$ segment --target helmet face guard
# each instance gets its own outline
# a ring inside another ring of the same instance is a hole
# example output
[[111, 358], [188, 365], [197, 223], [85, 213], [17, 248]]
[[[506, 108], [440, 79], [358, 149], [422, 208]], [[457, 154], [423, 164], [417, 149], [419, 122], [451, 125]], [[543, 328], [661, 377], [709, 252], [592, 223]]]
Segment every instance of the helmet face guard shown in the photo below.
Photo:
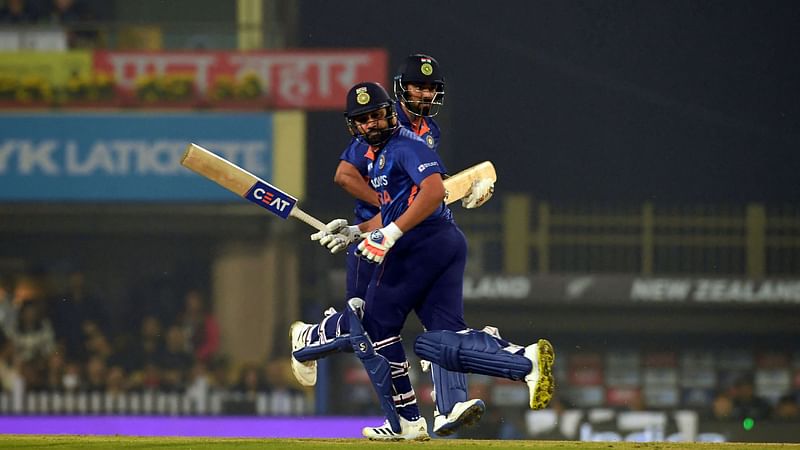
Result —
[[413, 82], [404, 81], [401, 75], [394, 79], [394, 93], [397, 100], [403, 104], [410, 112], [416, 116], [425, 117], [434, 117], [440, 112], [440, 108], [443, 106], [445, 93], [443, 84], [435, 84], [435, 90], [433, 96], [430, 100], [422, 99], [413, 99], [409, 92], [408, 85], [410, 83], [417, 84]]
[[[445, 86], [444, 77], [437, 61], [433, 57], [423, 54], [414, 54], [407, 57], [394, 78], [394, 90], [395, 98], [405, 106], [408, 111], [417, 116], [426, 117], [436, 116], [444, 102]], [[434, 92], [431, 99], [411, 98], [420, 96], [416, 93], [412, 95], [409, 91], [409, 84], [420, 86], [434, 86]]]
[[[371, 146], [379, 147], [386, 143], [393, 133], [398, 129], [399, 125], [393, 106], [389, 105], [384, 107], [387, 112], [385, 117], [377, 120], [380, 121], [387, 121], [387, 127], [378, 129], [375, 133], [370, 133], [364, 134], [359, 130], [359, 126], [356, 122], [356, 117], [346, 117], [347, 129], [354, 138]], [[376, 110], [364, 112], [364, 116]]]
[[[386, 91], [379, 83], [365, 82], [354, 85], [347, 94], [347, 108], [344, 114], [348, 130], [353, 137], [372, 146], [380, 146], [385, 143], [399, 126], [393, 106], [394, 102]], [[365, 116], [369, 116], [372, 112], [385, 109], [386, 113], [384, 117], [372, 120], [387, 121], [387, 127], [378, 129], [365, 134], [361, 132], [356, 119]]]

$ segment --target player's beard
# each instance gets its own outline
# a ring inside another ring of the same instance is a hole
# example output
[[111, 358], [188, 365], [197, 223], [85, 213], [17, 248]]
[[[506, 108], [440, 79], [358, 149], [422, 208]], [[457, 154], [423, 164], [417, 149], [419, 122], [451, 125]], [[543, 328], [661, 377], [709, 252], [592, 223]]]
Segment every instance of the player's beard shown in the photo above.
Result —
[[376, 146], [382, 146], [389, 138], [396, 129], [387, 127], [385, 128], [376, 128], [369, 131], [364, 135], [364, 139], [369, 145]]
[[367, 132], [366, 136], [365, 137], [367, 141], [371, 143], [374, 142], [379, 142], [381, 139], [383, 135], [383, 130], [381, 129], [376, 128]]
[[430, 114], [432, 106], [430, 102], [420, 100], [415, 102], [409, 102], [409, 109], [417, 115], [422, 116], [426, 116]]

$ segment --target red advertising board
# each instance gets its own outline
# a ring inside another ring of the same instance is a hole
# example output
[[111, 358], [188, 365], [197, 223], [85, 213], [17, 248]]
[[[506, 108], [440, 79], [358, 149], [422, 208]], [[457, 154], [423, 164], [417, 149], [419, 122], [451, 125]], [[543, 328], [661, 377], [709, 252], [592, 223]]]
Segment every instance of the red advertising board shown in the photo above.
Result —
[[387, 52], [383, 49], [334, 49], [330, 50], [301, 50], [244, 52], [228, 51], [98, 51], [94, 52], [94, 70], [114, 75], [118, 88], [129, 91], [133, 90], [137, 79], [147, 75], [188, 74], [193, 76], [199, 95], [205, 95], [219, 76], [239, 78], [248, 73], [254, 73], [259, 77], [273, 105], [277, 108], [294, 108], [314, 110], [343, 109], [347, 90], [355, 83], [367, 80], [387, 83]]

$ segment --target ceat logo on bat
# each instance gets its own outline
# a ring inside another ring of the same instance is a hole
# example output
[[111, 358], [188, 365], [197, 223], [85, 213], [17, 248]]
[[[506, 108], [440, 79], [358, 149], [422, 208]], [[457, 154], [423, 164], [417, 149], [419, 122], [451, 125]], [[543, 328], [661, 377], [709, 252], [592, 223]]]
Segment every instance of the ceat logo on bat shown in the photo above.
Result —
[[297, 200], [291, 196], [281, 191], [273, 186], [258, 180], [255, 185], [248, 191], [246, 198], [256, 204], [285, 219], [288, 218], [290, 212], [296, 203]]

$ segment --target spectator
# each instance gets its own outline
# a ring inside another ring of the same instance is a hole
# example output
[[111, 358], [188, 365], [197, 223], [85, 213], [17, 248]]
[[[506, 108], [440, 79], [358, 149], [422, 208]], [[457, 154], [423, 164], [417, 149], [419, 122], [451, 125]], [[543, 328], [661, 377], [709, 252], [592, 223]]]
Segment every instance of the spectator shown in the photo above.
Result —
[[132, 389], [142, 391], [150, 391], [159, 390], [161, 386], [162, 371], [155, 361], [147, 361], [141, 370], [138, 370], [132, 374], [129, 380], [129, 387]]
[[127, 390], [128, 387], [127, 376], [124, 369], [120, 366], [112, 366], [108, 372], [106, 383], [106, 394], [115, 395], [124, 394]]
[[230, 367], [230, 363], [227, 357], [223, 356], [218, 356], [213, 359], [209, 368], [210, 374], [209, 381], [212, 389], [219, 391], [225, 391], [230, 387], [229, 384], [231, 374]]
[[104, 360], [108, 359], [112, 354], [112, 349], [107, 337], [100, 327], [98, 327], [93, 321], [88, 321], [84, 323], [83, 329], [85, 338], [85, 352], [89, 357], [98, 356]]
[[65, 374], [66, 364], [63, 351], [54, 351], [50, 356], [48, 360], [47, 375], [47, 386], [50, 391], [61, 391], [63, 387], [63, 379]]
[[92, 333], [96, 328], [105, 333], [110, 321], [103, 302], [94, 296], [89, 294], [84, 273], [79, 271], [75, 271], [69, 274], [66, 292], [56, 297], [56, 301], [51, 306], [51, 315], [58, 340], [63, 343], [66, 349], [68, 358], [85, 361], [87, 357], [85, 345], [86, 341], [92, 337], [87, 335]]
[[13, 333], [17, 319], [17, 305], [14, 305], [12, 300], [10, 282], [1, 278], [0, 279], [0, 329], [4, 334], [4, 336], [9, 337]]
[[219, 327], [215, 316], [209, 312], [205, 297], [198, 289], [193, 289], [186, 292], [185, 299], [184, 310], [181, 315], [179, 321], [183, 329], [191, 350], [196, 358], [201, 361], [206, 362], [210, 361], [218, 351], [219, 345]]
[[7, 391], [11, 391], [17, 383], [20, 376], [15, 365], [13, 356], [14, 352], [12, 340], [11, 341], [0, 328], [0, 390]]
[[62, 387], [65, 392], [72, 393], [76, 392], [84, 388], [84, 382], [82, 375], [81, 365], [76, 362], [67, 362], [65, 366], [64, 373], [62, 379]]
[[779, 399], [773, 411], [772, 416], [773, 419], [783, 421], [797, 421], [800, 417], [800, 406], [794, 395], [786, 394]]
[[236, 382], [235, 390], [244, 394], [246, 399], [250, 400], [254, 400], [257, 394], [266, 390], [266, 385], [262, 375], [261, 369], [256, 364], [245, 364], [240, 368], [237, 384]]
[[719, 391], [714, 398], [711, 405], [711, 418], [716, 420], [723, 421], [731, 420], [733, 417], [734, 407], [733, 400], [728, 390]]
[[143, 369], [147, 363], [157, 363], [162, 357], [164, 350], [163, 327], [161, 322], [155, 315], [148, 315], [142, 321], [140, 327], [140, 332], [138, 340], [134, 342], [133, 347], [124, 360], [124, 366], [130, 371]]
[[27, 24], [34, 23], [37, 19], [36, 13], [28, 5], [25, 0], [6, 0], [5, 5], [0, 10], [0, 23], [11, 24]]
[[161, 386], [166, 389], [175, 391], [184, 389], [184, 384], [194, 361], [192, 354], [186, 350], [183, 331], [180, 327], [173, 325], [167, 331], [165, 350], [162, 355], [159, 364], [162, 370]]
[[748, 375], [740, 378], [733, 386], [732, 395], [733, 406], [732, 415], [733, 418], [739, 420], [747, 418], [756, 419], [764, 419], [769, 417], [772, 409], [769, 403], [764, 399], [755, 395], [755, 389], [752, 377]]
[[18, 358], [24, 363], [39, 360], [46, 361], [55, 347], [55, 341], [53, 329], [49, 320], [45, 317], [42, 306], [41, 301], [37, 300], [31, 300], [22, 304], [19, 313], [18, 323], [13, 338], [15, 353]]
[[102, 357], [95, 355], [89, 357], [86, 367], [86, 390], [93, 392], [103, 392], [106, 390], [107, 384], [108, 369], [105, 361]]
[[69, 48], [92, 48], [96, 47], [100, 39], [100, 33], [96, 26], [91, 23], [94, 18], [88, 2], [84, 2], [75, 0], [53, 0], [52, 7], [50, 13], [50, 22], [56, 24], [64, 25], [67, 35], [67, 39]]
[[50, 15], [50, 19], [52, 23], [63, 24], [72, 24], [80, 22], [85, 19], [85, 11], [81, 4], [73, 0], [53, 0]]

